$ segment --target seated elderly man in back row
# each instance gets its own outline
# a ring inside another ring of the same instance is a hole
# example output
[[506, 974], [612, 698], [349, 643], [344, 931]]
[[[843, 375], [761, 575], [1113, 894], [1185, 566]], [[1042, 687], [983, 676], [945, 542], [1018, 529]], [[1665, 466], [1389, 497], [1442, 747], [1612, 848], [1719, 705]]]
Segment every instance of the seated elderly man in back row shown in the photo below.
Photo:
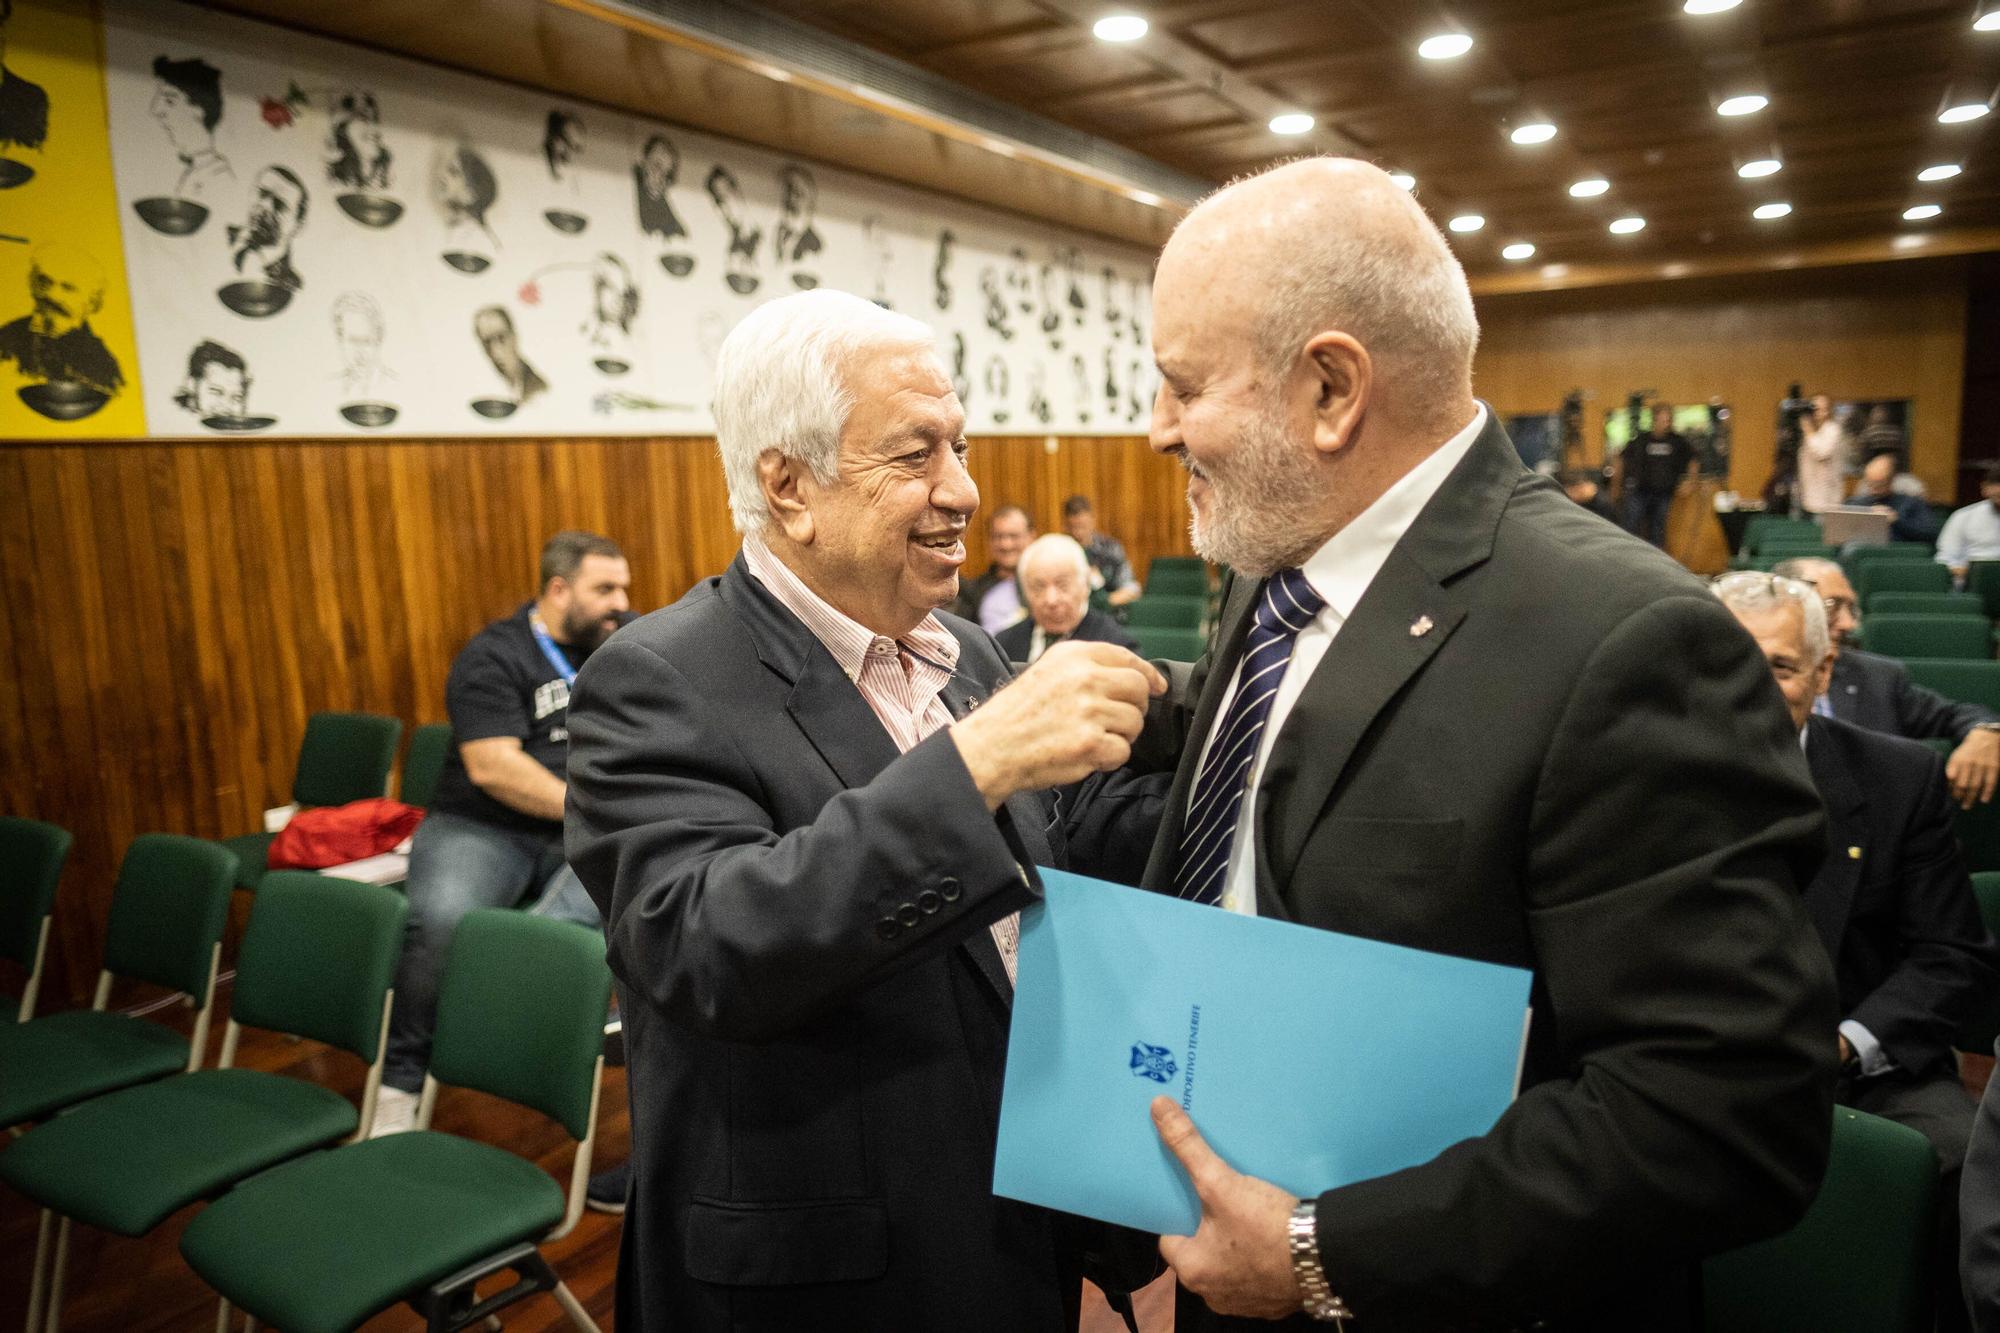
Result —
[[1925, 1134], [1937, 1155], [1941, 1179], [1937, 1286], [1941, 1310], [1956, 1311], [1957, 1193], [1976, 1106], [1960, 1081], [1952, 1042], [1959, 1028], [2000, 980], [2000, 951], [1983, 923], [1953, 828], [1951, 798], [1942, 759], [1923, 745], [1815, 713], [1836, 655], [1817, 589], [1781, 576], [1742, 572], [1717, 579], [1715, 591], [1761, 647], [1788, 707], [1829, 819], [1829, 851], [1803, 898], [1835, 969], [1843, 1016], [1836, 1035], [1842, 1063], [1837, 1102], [1908, 1125]]
[[997, 632], [996, 641], [1012, 662], [1035, 663], [1048, 648], [1062, 641], [1107, 642], [1136, 651], [1139, 643], [1114, 618], [1090, 605], [1090, 565], [1084, 548], [1071, 537], [1050, 533], [1030, 543], [1020, 559], [1020, 585], [1030, 616]]
[[1020, 1333], [1075, 1328], [1084, 1273], [1115, 1291], [1156, 1271], [1148, 1238], [1130, 1237], [1131, 1282], [1088, 1261], [1091, 1247], [1119, 1240], [1104, 1228], [993, 1195], [992, 1168], [1021, 909], [1038, 897], [1037, 863], [1094, 868], [1082, 823], [1060, 823], [1044, 790], [1123, 765], [1161, 678], [1128, 650], [1101, 643], [1059, 643], [1016, 680], [987, 634], [935, 609], [951, 602], [978, 493], [965, 467], [964, 413], [924, 325], [847, 294], [819, 289], [767, 303], [737, 325], [718, 356], [713, 415], [742, 553], [725, 572], [618, 634], [585, 664], [572, 706], [567, 846], [573, 866], [603, 911], [627, 1029], [634, 1171], [618, 1281], [618, 1326], [642, 1331], [944, 1329]]
[[1915, 683], [1901, 660], [1853, 648], [1850, 640], [1860, 624], [1858, 597], [1843, 568], [1835, 560], [1802, 557], [1777, 563], [1773, 573], [1812, 586], [1821, 599], [1836, 658], [1813, 711], [1872, 730], [1915, 740], [1948, 740], [1955, 745], [1944, 770], [1953, 798], [1966, 808], [1991, 800], [2000, 777], [2000, 719], [1978, 704], [1952, 700]]

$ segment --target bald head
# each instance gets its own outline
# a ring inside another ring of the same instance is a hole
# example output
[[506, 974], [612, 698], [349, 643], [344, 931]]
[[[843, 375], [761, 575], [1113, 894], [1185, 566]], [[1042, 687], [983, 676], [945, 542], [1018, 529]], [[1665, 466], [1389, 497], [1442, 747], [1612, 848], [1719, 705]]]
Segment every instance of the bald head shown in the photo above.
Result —
[[1377, 408], [1426, 426], [1456, 430], [1471, 412], [1471, 367], [1478, 331], [1465, 276], [1444, 239], [1413, 198], [1380, 169], [1353, 159], [1313, 158], [1293, 162], [1235, 182], [1201, 202], [1180, 224], [1161, 257], [1155, 290], [1191, 290], [1213, 321], [1227, 325], [1232, 336], [1252, 342], [1271, 377], [1281, 376], [1316, 334], [1342, 331], [1361, 343], [1375, 364]]

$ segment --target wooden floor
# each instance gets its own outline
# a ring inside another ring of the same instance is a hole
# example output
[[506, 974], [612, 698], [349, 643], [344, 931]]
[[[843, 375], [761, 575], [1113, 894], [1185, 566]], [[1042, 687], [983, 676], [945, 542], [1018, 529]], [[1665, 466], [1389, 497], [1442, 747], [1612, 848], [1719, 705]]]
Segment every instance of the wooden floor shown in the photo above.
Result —
[[[201, 1206], [196, 1204], [171, 1218], [147, 1238], [129, 1239], [79, 1226], [73, 1229], [71, 1261], [62, 1321], [64, 1333], [205, 1333], [214, 1328], [215, 1296], [185, 1265], [177, 1249], [181, 1232]], [[447, 1089], [441, 1094], [433, 1128], [463, 1134], [518, 1152], [567, 1183], [574, 1145], [559, 1125], [531, 1111], [475, 1092]], [[543, 1250], [554, 1268], [604, 1330], [614, 1329], [614, 1287], [621, 1219], [588, 1211], [568, 1238]], [[239, 1047], [238, 1066], [310, 1079], [357, 1099], [365, 1071], [358, 1058], [314, 1044], [247, 1030]], [[0, 1331], [23, 1327], [39, 1213], [17, 1193], [0, 1186]], [[624, 1161], [630, 1144], [624, 1069], [608, 1069], [603, 1090], [595, 1165]], [[512, 1307], [502, 1315], [507, 1329], [535, 1333], [568, 1328], [554, 1300], [544, 1294]], [[1171, 1283], [1165, 1280], [1141, 1296], [1141, 1326], [1145, 1333], [1165, 1333], [1172, 1328]], [[1084, 1333], [1113, 1333], [1124, 1326], [1092, 1291], [1087, 1296]], [[423, 1321], [405, 1306], [363, 1325], [371, 1333], [423, 1329]], [[185, 1015], [164, 1014], [155, 1017], [185, 1027]], [[220, 1022], [206, 1063], [212, 1066], [220, 1038]]]

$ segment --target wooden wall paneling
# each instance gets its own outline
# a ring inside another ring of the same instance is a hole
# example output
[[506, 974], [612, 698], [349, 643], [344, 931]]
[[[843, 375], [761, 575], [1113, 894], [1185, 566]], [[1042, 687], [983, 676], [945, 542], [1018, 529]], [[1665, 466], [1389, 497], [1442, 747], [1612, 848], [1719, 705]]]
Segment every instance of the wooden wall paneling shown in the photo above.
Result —
[[1790, 382], [1852, 399], [1913, 398], [1912, 468], [1937, 498], [1955, 495], [1965, 357], [1966, 278], [1964, 261], [1949, 260], [1518, 297], [1488, 297], [1478, 303], [1484, 332], [1476, 364], [1475, 390], [1502, 414], [1554, 411], [1572, 387], [1586, 390], [1585, 450], [1590, 459], [1601, 457], [1605, 413], [1622, 409], [1628, 390], [1654, 388], [1681, 404], [1719, 398], [1735, 409], [1731, 488], [1754, 498], [1769, 477], [1774, 452], [1776, 407]]

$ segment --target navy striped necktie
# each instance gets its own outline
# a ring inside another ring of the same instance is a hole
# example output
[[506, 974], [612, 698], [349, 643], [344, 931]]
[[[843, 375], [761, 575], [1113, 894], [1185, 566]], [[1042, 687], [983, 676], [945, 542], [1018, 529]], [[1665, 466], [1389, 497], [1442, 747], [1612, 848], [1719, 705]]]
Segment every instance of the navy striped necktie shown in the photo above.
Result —
[[1183, 829], [1176, 882], [1177, 897], [1213, 905], [1220, 902], [1241, 806], [1263, 732], [1298, 635], [1326, 605], [1299, 569], [1282, 570], [1266, 582], [1249, 632], [1235, 690], [1193, 784]]

